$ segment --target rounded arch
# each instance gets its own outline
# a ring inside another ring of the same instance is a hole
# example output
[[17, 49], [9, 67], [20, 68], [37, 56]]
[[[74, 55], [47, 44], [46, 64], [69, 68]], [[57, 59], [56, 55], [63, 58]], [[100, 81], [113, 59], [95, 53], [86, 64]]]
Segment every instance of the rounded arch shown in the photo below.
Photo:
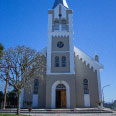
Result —
[[51, 108], [54, 108], [52, 109], [56, 108], [56, 89], [57, 85], [62, 84], [64, 84], [66, 88], [66, 107], [69, 108], [70, 108], [70, 88], [69, 84], [65, 81], [57, 81], [52, 85], [51, 96]]

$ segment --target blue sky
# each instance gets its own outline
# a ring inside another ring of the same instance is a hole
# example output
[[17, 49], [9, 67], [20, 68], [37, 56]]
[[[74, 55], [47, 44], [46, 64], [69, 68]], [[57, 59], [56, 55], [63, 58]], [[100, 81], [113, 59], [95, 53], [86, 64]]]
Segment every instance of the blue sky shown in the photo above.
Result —
[[[67, 0], [68, 6], [69, 4], [70, 9], [73, 9], [74, 35], [74, 41], [75, 45], [90, 56], [95, 57], [93, 56], [97, 53], [98, 54], [100, 59], [100, 63], [104, 65], [104, 69], [101, 73], [101, 76], [102, 86], [109, 84], [111, 84], [111, 86], [104, 89], [105, 99], [105, 101], [111, 101], [116, 99], [116, 45], [116, 0]], [[54, 1], [55, 0], [0, 0], [0, 41], [4, 46], [5, 48], [14, 47], [17, 45], [24, 45], [33, 48], [37, 50], [41, 50], [43, 48], [47, 45], [47, 33], [48, 13], [47, 15], [48, 9], [52, 8]]]

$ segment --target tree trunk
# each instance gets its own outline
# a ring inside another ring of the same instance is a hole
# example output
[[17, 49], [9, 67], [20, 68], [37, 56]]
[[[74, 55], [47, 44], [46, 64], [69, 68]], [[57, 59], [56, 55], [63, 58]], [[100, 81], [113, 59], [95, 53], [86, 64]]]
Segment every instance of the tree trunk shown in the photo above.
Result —
[[6, 79], [5, 91], [4, 96], [3, 106], [3, 110], [5, 110], [6, 102], [6, 97], [7, 91], [8, 79]]
[[17, 115], [20, 115], [20, 95], [21, 91], [19, 90], [17, 90], [17, 96], [18, 94], [17, 98], [18, 96], [17, 101]]

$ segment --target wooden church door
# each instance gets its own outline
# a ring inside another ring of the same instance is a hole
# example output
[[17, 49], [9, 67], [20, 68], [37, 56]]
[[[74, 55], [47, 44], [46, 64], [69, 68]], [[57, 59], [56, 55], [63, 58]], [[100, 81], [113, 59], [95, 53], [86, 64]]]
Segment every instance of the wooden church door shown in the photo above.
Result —
[[61, 93], [61, 108], [66, 108], [66, 90], [62, 90]]
[[56, 91], [56, 108], [66, 108], [66, 88], [63, 84], [59, 84], [58, 86], [57, 84]]

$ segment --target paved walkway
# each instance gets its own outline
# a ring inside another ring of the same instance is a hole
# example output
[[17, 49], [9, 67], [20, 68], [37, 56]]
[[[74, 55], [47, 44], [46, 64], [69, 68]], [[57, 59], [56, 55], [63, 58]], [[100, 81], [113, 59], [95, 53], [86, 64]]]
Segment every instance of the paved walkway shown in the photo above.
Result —
[[34, 114], [31, 116], [116, 116], [116, 113], [110, 113], [112, 114], [107, 113], [109, 114], [105, 113], [103, 114]]
[[116, 116], [116, 111], [112, 112], [114, 113], [100, 113], [96, 114], [92, 113], [88, 114], [67, 114], [69, 113], [65, 114], [34, 114], [31, 116]]

